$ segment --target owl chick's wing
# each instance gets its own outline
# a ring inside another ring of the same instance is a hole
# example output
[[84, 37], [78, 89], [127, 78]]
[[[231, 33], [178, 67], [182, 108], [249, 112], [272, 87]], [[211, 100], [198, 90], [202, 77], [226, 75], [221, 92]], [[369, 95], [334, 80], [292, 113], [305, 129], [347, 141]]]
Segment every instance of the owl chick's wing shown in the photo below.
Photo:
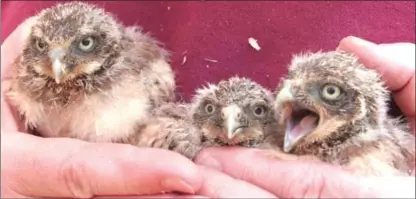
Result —
[[410, 127], [404, 123], [400, 122], [402, 121], [398, 119], [391, 119], [390, 121], [389, 119], [389, 124], [387, 125], [388, 129], [388, 131], [392, 136], [404, 159], [403, 162], [407, 162], [408, 163], [406, 164], [410, 166], [410, 170], [415, 168], [415, 148], [416, 150], [415, 136], [409, 133], [410, 131], [411, 133]]
[[[414, 147], [414, 139], [406, 135], [406, 132], [399, 129], [392, 129], [388, 128], [381, 130], [376, 130], [378, 134], [370, 131], [366, 134], [361, 134], [360, 137], [361, 143], [359, 142], [352, 143], [338, 154], [335, 162], [345, 166], [350, 169], [354, 173], [358, 175], [373, 176], [409, 175], [414, 166], [410, 166], [414, 163]], [[378, 135], [375, 137], [371, 136], [371, 134]], [[409, 143], [413, 141], [413, 144]]]
[[190, 120], [187, 119], [187, 114], [188, 106], [180, 104], [169, 103], [159, 107], [154, 112], [153, 118], [147, 123], [138, 128], [138, 133], [127, 141], [129, 143], [139, 147], [147, 147], [167, 149], [181, 154], [192, 160], [198, 153], [202, 147], [200, 130], [193, 125]]

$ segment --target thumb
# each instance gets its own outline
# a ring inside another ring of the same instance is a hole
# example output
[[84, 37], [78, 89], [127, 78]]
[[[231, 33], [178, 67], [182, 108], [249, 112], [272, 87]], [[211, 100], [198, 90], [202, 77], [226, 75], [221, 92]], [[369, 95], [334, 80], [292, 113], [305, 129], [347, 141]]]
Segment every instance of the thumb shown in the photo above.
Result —
[[164, 192], [178, 191], [193, 194], [198, 190], [202, 183], [197, 167], [189, 160], [173, 152], [161, 149], [139, 148], [130, 145], [103, 143], [90, 143], [79, 140], [64, 138], [41, 138], [21, 133], [2, 133], [1, 146], [1, 169], [2, 178], [6, 177], [9, 181], [2, 183], [2, 189], [12, 189], [15, 193], [25, 196], [60, 197], [75, 197], [110, 196], [156, 194]]
[[1, 105], [2, 109], [1, 110], [1, 127], [2, 131], [16, 131], [21, 128], [15, 119], [15, 113], [8, 104], [3, 92], [8, 86], [5, 80], [10, 79], [10, 74], [11, 68], [23, 47], [23, 40], [27, 38], [33, 23], [35, 22], [36, 17], [32, 17], [27, 19], [16, 28], [7, 38], [1, 45]]
[[24, 42], [28, 37], [30, 32], [33, 25], [36, 20], [36, 17], [30, 17], [20, 24], [4, 41], [1, 46], [1, 80], [7, 79], [10, 78], [10, 71], [12, 64], [16, 59], [23, 48], [23, 44]]
[[350, 36], [341, 40], [338, 49], [355, 54], [366, 67], [376, 70], [381, 75], [387, 86], [393, 93], [394, 98], [399, 108], [400, 108], [404, 115], [408, 117], [412, 127], [414, 130], [415, 114], [415, 44], [411, 43], [376, 44], [356, 37]]
[[[327, 164], [314, 162], [288, 161], [280, 161], [268, 158], [262, 154], [263, 152], [255, 149], [237, 148], [210, 148], [202, 151], [196, 160], [197, 163], [220, 170], [230, 175], [235, 178], [247, 181], [264, 189], [274, 194], [279, 197], [288, 198], [352, 198], [363, 197], [370, 198], [379, 197], [384, 195], [393, 196], [390, 194], [384, 194], [385, 191], [392, 190], [385, 187], [384, 185], [383, 190], [377, 189], [382, 185], [371, 186], [373, 181], [368, 181], [368, 183], [358, 183], [362, 180], [357, 177], [350, 175], [345, 171], [341, 169]], [[400, 194], [396, 188], [392, 193]], [[409, 190], [405, 193], [409, 194]]]

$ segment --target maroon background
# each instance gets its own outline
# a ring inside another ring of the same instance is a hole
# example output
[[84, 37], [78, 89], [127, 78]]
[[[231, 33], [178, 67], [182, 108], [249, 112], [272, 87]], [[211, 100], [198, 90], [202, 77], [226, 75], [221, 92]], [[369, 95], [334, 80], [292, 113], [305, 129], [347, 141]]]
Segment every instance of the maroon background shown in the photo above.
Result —
[[[196, 87], [208, 81], [215, 82], [223, 78], [236, 74], [249, 77], [271, 89], [275, 87], [281, 75], [286, 72], [286, 66], [291, 58], [291, 54], [306, 50], [328, 50], [335, 49], [341, 38], [350, 35], [354, 35], [377, 42], [415, 42], [415, 2], [356, 2], [352, 1], [312, 2], [260, 2], [252, 1], [228, 2], [224, 1], [210, 2], [195, 1], [191, 2], [177, 2], [161, 1], [151, 2], [141, 1], [107, 2], [93, 1], [92, 3], [103, 5], [107, 10], [116, 14], [122, 22], [128, 25], [139, 24], [147, 31], [151, 32], [173, 52], [173, 67], [177, 75], [178, 90], [186, 99], [190, 97]], [[46, 7], [53, 5], [55, 1], [44, 2], [28, 1], [1, 1], [2, 29], [2, 42], [14, 28], [26, 18]], [[247, 40], [250, 36], [257, 39], [262, 49], [258, 53], [250, 47]], [[182, 54], [187, 50], [187, 62], [182, 66]], [[204, 58], [216, 59], [218, 63], [206, 62]]]

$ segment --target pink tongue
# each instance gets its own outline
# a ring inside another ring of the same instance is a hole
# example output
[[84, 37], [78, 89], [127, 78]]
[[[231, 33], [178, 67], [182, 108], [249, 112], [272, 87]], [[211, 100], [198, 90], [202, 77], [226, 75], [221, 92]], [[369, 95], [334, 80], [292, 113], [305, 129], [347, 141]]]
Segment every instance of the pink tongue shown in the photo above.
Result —
[[315, 128], [315, 123], [318, 118], [317, 117], [312, 115], [307, 115], [309, 116], [304, 117], [299, 124], [294, 127], [290, 132], [291, 137], [293, 138], [297, 138], [302, 136], [308, 133], [314, 128]]

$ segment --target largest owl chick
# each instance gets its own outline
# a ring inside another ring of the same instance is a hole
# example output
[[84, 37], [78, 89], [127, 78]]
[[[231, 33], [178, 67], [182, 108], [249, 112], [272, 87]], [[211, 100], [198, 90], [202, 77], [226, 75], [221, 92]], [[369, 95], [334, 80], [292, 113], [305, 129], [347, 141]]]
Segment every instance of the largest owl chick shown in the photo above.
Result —
[[215, 85], [210, 84], [206, 87], [198, 89], [191, 106], [190, 111], [190, 117], [194, 125], [198, 127], [202, 132], [204, 145], [209, 146], [209, 145], [258, 147], [270, 131], [276, 127], [275, 116], [273, 106], [273, 96], [271, 92], [257, 83], [247, 78], [233, 77], [229, 79], [221, 81]]
[[60, 4], [42, 11], [36, 16], [34, 22], [29, 29], [25, 44], [19, 58], [13, 67], [13, 75], [7, 95], [23, 116], [28, 128], [33, 129], [44, 137], [53, 137], [60, 136], [77, 138], [90, 141], [119, 141], [134, 134], [141, 125], [146, 123], [153, 108], [174, 99], [174, 76], [170, 66], [167, 61], [167, 53], [159, 46], [157, 41], [141, 31], [139, 27], [125, 27], [110, 14], [95, 6], [77, 2]]
[[378, 74], [374, 71], [368, 69], [358, 62], [355, 57], [346, 53], [334, 52], [307, 54], [295, 56], [289, 68], [288, 75], [279, 88], [276, 100], [276, 104], [281, 113], [278, 120], [285, 130], [283, 148], [284, 152], [300, 155], [306, 157], [314, 156], [324, 161], [346, 166], [353, 169], [356, 173], [366, 175], [380, 175], [403, 174], [408, 172], [415, 159], [415, 140], [404, 125], [400, 124], [398, 119], [392, 119], [387, 114], [388, 91], [383, 84]]

